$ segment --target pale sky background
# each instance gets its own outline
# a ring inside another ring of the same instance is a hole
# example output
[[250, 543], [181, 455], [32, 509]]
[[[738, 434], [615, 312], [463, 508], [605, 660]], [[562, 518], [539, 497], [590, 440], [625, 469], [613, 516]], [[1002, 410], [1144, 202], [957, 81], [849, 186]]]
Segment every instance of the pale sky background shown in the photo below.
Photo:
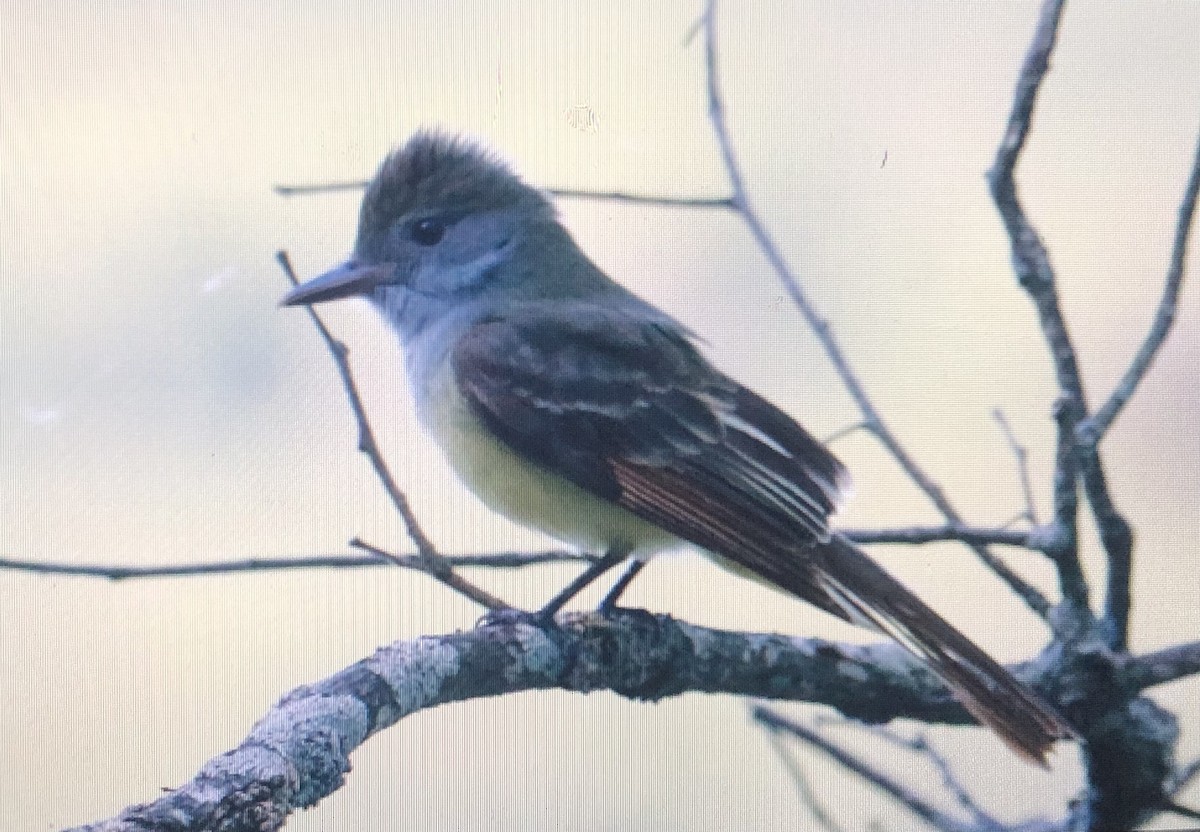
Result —
[[[401, 527], [362, 457], [333, 365], [303, 313], [275, 308], [286, 287], [272, 254], [285, 247], [305, 277], [336, 263], [352, 246], [358, 193], [281, 199], [272, 185], [368, 177], [387, 150], [423, 124], [471, 133], [497, 149], [535, 184], [684, 196], [723, 196], [727, 184], [706, 116], [700, 44], [683, 45], [701, 3], [5, 2], [0, 19], [0, 549], [4, 556], [77, 562], [161, 563], [344, 551], [353, 535], [407, 551]], [[1007, 245], [984, 183], [1038, 8], [1033, 3], [824, 3], [789, 0], [723, 8], [721, 65], [729, 120], [755, 202], [893, 427], [974, 523], [1003, 523], [1021, 509], [1012, 459], [989, 413], [1001, 406], [1029, 450], [1040, 511], [1048, 512], [1054, 386], [1031, 306], [1012, 278]], [[479, 611], [419, 575], [377, 570], [120, 582], [0, 574], [0, 830], [47, 830], [109, 816], [191, 776], [206, 759], [237, 743], [260, 714], [291, 687], [323, 677], [392, 640], [471, 626]], [[406, 720], [357, 751], [348, 785], [288, 829], [780, 830], [811, 824], [785, 773], [737, 698], [693, 695], [651, 706], [613, 697], [539, 693], [437, 709]], [[1050, 247], [1093, 402], [1107, 395], [1145, 331], [1161, 286], [1175, 213], [1200, 120], [1200, 3], [1071, 4], [1019, 178], [1028, 207]], [[852, 405], [741, 225], [732, 215], [564, 200], [563, 218], [600, 265], [704, 334], [714, 359], [825, 436], [857, 421]], [[1104, 447], [1115, 497], [1138, 532], [1132, 645], [1140, 651], [1195, 637], [1200, 621], [1194, 547], [1200, 536], [1199, 294], [1187, 286], [1174, 336]], [[448, 553], [546, 545], [488, 513], [458, 486], [412, 422], [396, 340], [363, 305], [330, 308], [326, 319], [348, 343], [379, 437], [427, 530]], [[651, 566], [627, 601], [708, 625], [844, 638], [870, 637], [686, 554]], [[1044, 642], [1041, 626], [958, 546], [878, 550], [888, 567], [1002, 660], [1025, 658]], [[1061, 751], [1050, 776], [1021, 765], [982, 729], [933, 731], [989, 806], [1008, 818], [1058, 811], [1079, 784], [1076, 751]], [[858, 483], [847, 526], [909, 525], [938, 518], [861, 432], [835, 444]], [[823, 759], [802, 755], [816, 790], [846, 828], [914, 829], [916, 823]], [[570, 577], [566, 567], [471, 576], [515, 603], [536, 606]], [[1200, 748], [1198, 686], [1190, 681], [1154, 692], [1181, 716], [1185, 760]], [[1039, 557], [1015, 552], [1011, 563], [1052, 592], [1051, 573]], [[932, 773], [894, 759], [890, 767], [938, 789]], [[1089, 536], [1089, 574], [1103, 576]]]

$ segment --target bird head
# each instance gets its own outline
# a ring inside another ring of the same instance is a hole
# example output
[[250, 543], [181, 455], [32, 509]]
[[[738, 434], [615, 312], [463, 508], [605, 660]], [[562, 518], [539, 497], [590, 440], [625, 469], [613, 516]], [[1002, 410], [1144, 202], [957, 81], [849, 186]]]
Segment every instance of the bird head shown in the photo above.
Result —
[[[551, 296], [575, 296], [608, 282], [576, 247], [558, 220], [553, 205], [543, 193], [525, 183], [500, 160], [469, 140], [424, 130], [387, 156], [364, 193], [354, 253], [346, 262], [296, 288], [283, 298], [282, 305], [305, 305], [356, 296], [366, 297], [385, 310], [400, 310], [416, 298], [422, 306], [450, 306], [489, 297], [511, 301]], [[403, 315], [396, 314], [397, 325], [403, 329]]]

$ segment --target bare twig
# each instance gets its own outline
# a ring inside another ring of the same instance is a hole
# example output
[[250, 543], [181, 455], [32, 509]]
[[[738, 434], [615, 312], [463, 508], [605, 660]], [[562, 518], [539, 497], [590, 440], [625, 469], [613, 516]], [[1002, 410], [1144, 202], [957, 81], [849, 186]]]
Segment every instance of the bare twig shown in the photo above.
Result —
[[860, 430], [870, 430], [869, 426], [865, 423], [860, 421], [837, 430], [821, 439], [822, 444], [831, 445], [850, 435]]
[[[333, 336], [317, 313], [310, 305], [306, 309], [334, 359], [358, 427], [358, 449], [367, 457], [404, 523], [408, 535], [415, 545], [419, 556], [426, 561], [426, 572], [442, 583], [493, 609], [508, 606], [453, 573], [453, 569], [440, 555], [422, 529], [405, 496], [396, 483], [382, 456], [369, 423], [350, 368], [346, 345]], [[300, 285], [286, 251], [279, 251], [276, 258], [292, 286]], [[499, 603], [501, 607], [492, 607], [492, 603]]]
[[[384, 560], [377, 556], [339, 555], [319, 555], [292, 557], [270, 557], [182, 564], [161, 564], [141, 566], [65, 563], [5, 558], [0, 558], [0, 570], [100, 578], [116, 581], [124, 580], [272, 571], [328, 568], [339, 569], [375, 568], [383, 566], [399, 565], [412, 569], [422, 569], [418, 555], [402, 555]], [[503, 552], [492, 554], [441, 556], [451, 567], [518, 568], [535, 565], [557, 563], [587, 563], [595, 560], [594, 556], [566, 551], [550, 551], [537, 552]]]
[[913, 791], [880, 770], [809, 728], [786, 718], [770, 709], [760, 705], [753, 709], [753, 718], [770, 731], [786, 733], [799, 739], [827, 755], [856, 775], [880, 789], [919, 818], [941, 830], [949, 832], [967, 832], [975, 827], [962, 822], [928, 802]]
[[872, 725], [848, 720], [843, 717], [822, 714], [813, 719], [816, 725], [827, 724], [852, 725], [894, 746], [908, 751], [927, 760], [938, 772], [944, 786], [959, 805], [970, 814], [978, 828], [1000, 830], [1005, 828], [1003, 824], [980, 806], [954, 772], [949, 760], [932, 745], [923, 731], [909, 737], [883, 725]]
[[631, 204], [675, 208], [721, 209], [726, 210], [734, 208], [733, 200], [729, 197], [719, 198], [680, 198], [635, 194], [613, 191], [607, 192], [553, 188], [546, 188], [546, 192], [557, 197], [583, 199], [612, 201]]
[[1055, 546], [1047, 551], [1056, 563], [1061, 591], [1081, 614], [1088, 606], [1088, 589], [1078, 557], [1078, 486], [1081, 480], [1108, 563], [1105, 608], [1106, 637], [1113, 648], [1124, 649], [1127, 643], [1133, 537], [1131, 528], [1113, 502], [1096, 442], [1079, 443], [1080, 428], [1088, 420], [1088, 406], [1075, 352], [1058, 301], [1055, 275], [1043, 244], [1019, 202], [1013, 172], [1030, 128], [1036, 97], [1048, 69], [1062, 12], [1063, 0], [1046, 0], [1019, 78], [1008, 126], [988, 176], [994, 200], [1010, 238], [1014, 268], [1020, 283], [1034, 303], [1050, 351], [1060, 393], [1055, 409], [1057, 428], [1054, 486]]
[[[558, 197], [612, 201], [632, 204], [673, 208], [730, 209], [734, 207], [732, 199], [727, 197], [703, 198], [679, 198], [637, 194], [618, 191], [610, 191], [606, 192], [581, 189], [545, 188], [544, 192]], [[287, 197], [291, 196], [341, 192], [364, 189], [368, 183], [363, 180], [293, 185], [278, 185], [273, 188], [276, 194]]]
[[1016, 462], [1018, 476], [1024, 500], [1025, 510], [1023, 515], [1031, 525], [1035, 526], [1039, 524], [1028, 466], [1028, 452], [1026, 447], [1021, 444], [1002, 410], [995, 408], [992, 414], [1013, 454]]
[[366, 180], [352, 180], [354, 181], [335, 182], [293, 185], [276, 185], [273, 189], [277, 195], [288, 197], [299, 195], [305, 195], [340, 192], [365, 189], [368, 183]]
[[[717, 67], [716, 0], [709, 0], [704, 16], [706, 80], [710, 119], [731, 184], [733, 209], [740, 215], [789, 296], [820, 343], [834, 368], [862, 414], [865, 425], [893, 457], [910, 478], [951, 524], [963, 525], [962, 518], [941, 489], [912, 458], [883, 420], [854, 371], [828, 323], [808, 297], [751, 203], [726, 123]], [[1045, 618], [1051, 607], [1044, 595], [983, 546], [971, 545], [972, 549], [981, 560], [1039, 615]]]
[[403, 568], [409, 568], [424, 572], [446, 586], [491, 611], [510, 609], [510, 605], [495, 596], [467, 581], [450, 568], [447, 561], [440, 555], [433, 559], [426, 557], [399, 556], [365, 542], [358, 538], [353, 538], [348, 545], [360, 549]]
[[819, 800], [808, 779], [800, 765], [783, 741], [779, 731], [767, 731], [768, 741], [787, 772], [800, 798], [818, 825], [829, 832], [845, 832]]
[[[358, 448], [369, 460], [386, 491], [402, 518], [408, 533], [420, 555], [432, 559], [439, 557], [432, 543], [422, 530], [408, 503], [406, 496], [400, 490], [383, 459], [368, 420], [349, 365], [347, 348], [344, 343], [334, 337], [311, 305], [304, 307], [333, 356], [359, 429]], [[299, 283], [286, 251], [279, 251], [277, 259], [292, 285], [297, 287]]]
[[1081, 423], [1076, 430], [1080, 446], [1095, 446], [1105, 434], [1117, 416], [1130, 399], [1148, 370], [1169, 333], [1175, 320], [1179, 294], [1185, 275], [1188, 242], [1200, 186], [1200, 139], [1198, 139], [1190, 173], [1178, 211], [1178, 215], [1164, 288], [1149, 332], [1120, 381], [1108, 398], [1095, 414]]
[[982, 528], [948, 524], [936, 526], [872, 530], [860, 529], [841, 530], [841, 534], [858, 544], [898, 544], [919, 545], [933, 542], [956, 541], [972, 545], [990, 545], [994, 544], [1036, 549], [1040, 546], [1038, 531], [1013, 530], [1004, 528]]

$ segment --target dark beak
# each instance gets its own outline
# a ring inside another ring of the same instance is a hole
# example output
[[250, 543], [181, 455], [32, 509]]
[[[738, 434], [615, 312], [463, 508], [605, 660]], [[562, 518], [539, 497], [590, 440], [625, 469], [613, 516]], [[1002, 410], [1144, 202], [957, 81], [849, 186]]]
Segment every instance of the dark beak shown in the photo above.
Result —
[[364, 264], [351, 259], [323, 274], [294, 288], [280, 300], [280, 306], [307, 305], [368, 294], [377, 286], [390, 280], [395, 270], [394, 263]]

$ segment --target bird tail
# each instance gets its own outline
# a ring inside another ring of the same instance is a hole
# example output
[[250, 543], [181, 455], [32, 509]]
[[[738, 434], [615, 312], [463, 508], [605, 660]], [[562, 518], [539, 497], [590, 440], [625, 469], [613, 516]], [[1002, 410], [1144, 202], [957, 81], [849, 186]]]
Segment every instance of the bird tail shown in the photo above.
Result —
[[853, 622], [887, 635], [924, 662], [944, 681], [965, 709], [1023, 758], [1047, 768], [1046, 754], [1057, 740], [1077, 737], [1076, 732], [1052, 707], [847, 540], [836, 534], [826, 543], [816, 544], [804, 598], [817, 588], [825, 596], [819, 605]]

